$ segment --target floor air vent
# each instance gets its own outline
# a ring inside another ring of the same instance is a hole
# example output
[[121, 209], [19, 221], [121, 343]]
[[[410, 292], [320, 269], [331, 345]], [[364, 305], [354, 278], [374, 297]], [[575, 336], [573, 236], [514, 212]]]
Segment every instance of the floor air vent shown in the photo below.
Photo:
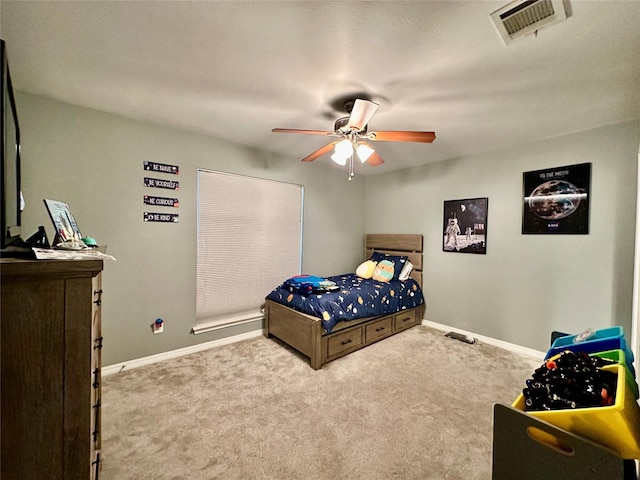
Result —
[[542, 28], [565, 20], [567, 16], [563, 0], [516, 0], [491, 13], [490, 17], [494, 23], [503, 42], [507, 45], [518, 39], [535, 32]]

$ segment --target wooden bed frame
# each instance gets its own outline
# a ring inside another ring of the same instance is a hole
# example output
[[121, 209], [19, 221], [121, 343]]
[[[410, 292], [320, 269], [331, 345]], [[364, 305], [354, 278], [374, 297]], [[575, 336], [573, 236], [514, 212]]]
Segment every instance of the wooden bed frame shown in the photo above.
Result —
[[[263, 334], [267, 337], [274, 336], [308, 357], [312, 368], [317, 370], [324, 364], [413, 326], [421, 323], [424, 311], [424, 304], [418, 307], [379, 317], [373, 317], [339, 322], [330, 333], [324, 333], [320, 319], [297, 311], [267, 299], [265, 306], [265, 318]], [[366, 234], [365, 259], [369, 258], [374, 250], [394, 255], [406, 255], [414, 266], [411, 276], [422, 286], [423, 237], [419, 234]]]

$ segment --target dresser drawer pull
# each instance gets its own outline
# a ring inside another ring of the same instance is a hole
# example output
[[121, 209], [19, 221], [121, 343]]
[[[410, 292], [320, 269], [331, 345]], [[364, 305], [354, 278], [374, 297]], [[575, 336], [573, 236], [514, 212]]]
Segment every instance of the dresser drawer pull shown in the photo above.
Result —
[[101, 289], [99, 290], [94, 290], [93, 292], [94, 296], [95, 296], [99, 297], [97, 299], [93, 301], [93, 303], [100, 307], [101, 303], [101, 296], [103, 292], [103, 290]]
[[344, 345], [348, 344], [352, 342], [352, 339], [347, 339], [349, 340], [342, 341], [341, 344]]
[[92, 407], [94, 409], [94, 424], [95, 428], [93, 432], [92, 433], [94, 441], [95, 442], [97, 442], [98, 436], [98, 428], [100, 411], [101, 407], [101, 403], [99, 399]]
[[94, 480], [98, 480], [99, 478], [100, 464], [101, 462], [100, 457], [100, 453], [99, 451], [96, 455], [96, 460], [92, 462], [92, 465], [95, 465], [95, 473]]
[[101, 349], [102, 347], [102, 343], [103, 337], [101, 336], [94, 340], [94, 350], [97, 349]]
[[100, 370], [97, 368], [93, 370], [94, 377], [94, 381], [92, 385], [94, 389], [97, 389], [99, 387], [99, 383], [98, 378]]
[[376, 332], [379, 332], [385, 330], [385, 327], [378, 327], [377, 329], [376, 327]]
[[411, 319], [411, 317], [404, 317], [406, 318], [402, 318], [403, 323], [404, 322], [412, 320]]

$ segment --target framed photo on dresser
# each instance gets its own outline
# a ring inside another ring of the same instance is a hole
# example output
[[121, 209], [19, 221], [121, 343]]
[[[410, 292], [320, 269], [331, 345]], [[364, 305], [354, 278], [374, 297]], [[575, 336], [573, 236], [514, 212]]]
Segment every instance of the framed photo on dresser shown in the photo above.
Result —
[[54, 244], [56, 243], [70, 241], [80, 241], [82, 235], [73, 215], [70, 210], [69, 205], [63, 202], [49, 199], [43, 199], [44, 203], [51, 219], [55, 230]]

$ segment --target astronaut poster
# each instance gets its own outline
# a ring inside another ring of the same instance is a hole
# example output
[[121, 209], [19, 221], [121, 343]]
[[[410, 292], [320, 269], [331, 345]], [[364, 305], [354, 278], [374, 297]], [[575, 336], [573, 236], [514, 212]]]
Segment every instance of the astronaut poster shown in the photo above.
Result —
[[444, 201], [443, 230], [444, 234], [443, 241], [443, 251], [465, 253], [486, 254], [488, 198], [473, 198], [475, 199], [453, 200]]
[[523, 211], [522, 234], [589, 234], [589, 195], [591, 171], [591, 163], [580, 164], [528, 172], [523, 173]]

